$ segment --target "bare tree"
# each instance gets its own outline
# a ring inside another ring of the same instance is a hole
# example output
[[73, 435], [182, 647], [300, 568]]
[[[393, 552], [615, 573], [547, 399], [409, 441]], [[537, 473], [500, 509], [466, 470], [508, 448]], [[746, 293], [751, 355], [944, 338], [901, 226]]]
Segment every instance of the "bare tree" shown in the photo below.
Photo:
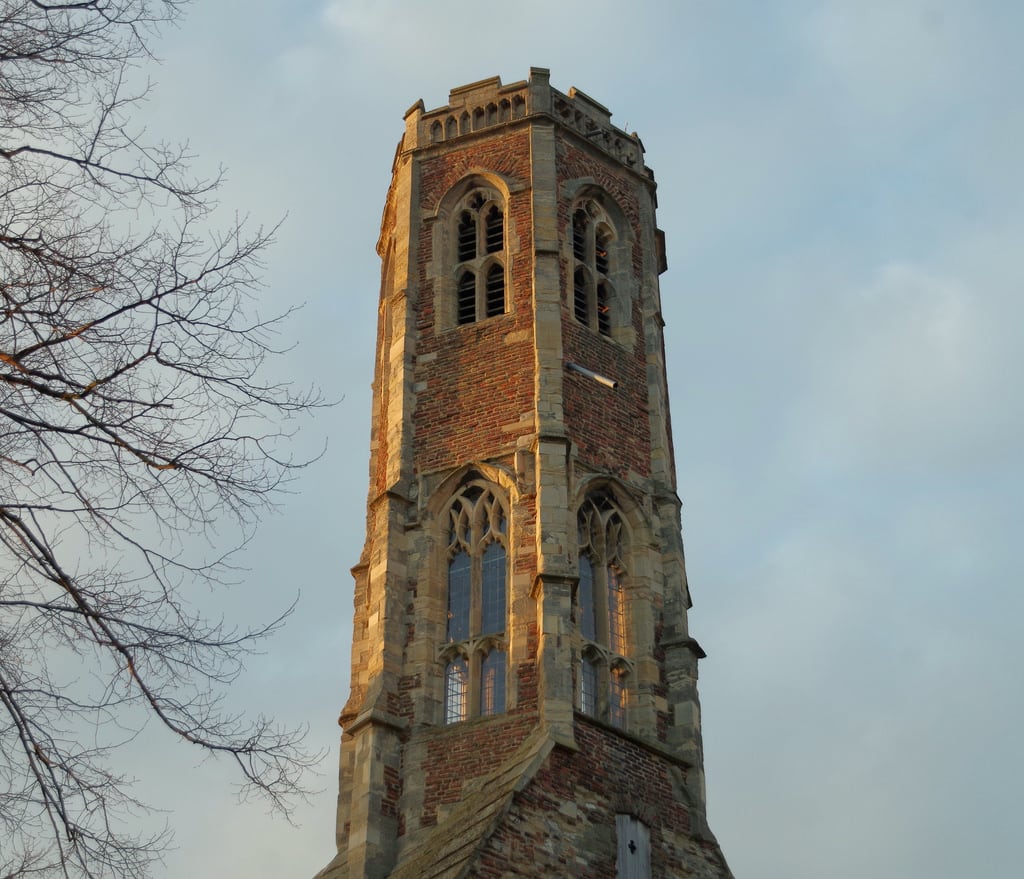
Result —
[[236, 222], [227, 232], [212, 232], [209, 214], [216, 182], [191, 178], [185, 148], [150, 143], [129, 117], [142, 94], [128, 88], [138, 62], [148, 59], [147, 40], [179, 11], [175, 0], [82, 0], [78, 2], [0, 1], [0, 706], [0, 876], [145, 877], [166, 839], [132, 834], [132, 788], [115, 770], [114, 752], [149, 717], [186, 742], [235, 761], [245, 784], [281, 807], [298, 791], [307, 761], [296, 733], [262, 718], [247, 722], [225, 710], [220, 698], [254, 641], [273, 630], [237, 631], [193, 613], [185, 595], [195, 579], [217, 582], [228, 570], [225, 561], [190, 560], [185, 550], [227, 514], [247, 531], [296, 464], [284, 455], [288, 418], [320, 403], [316, 397], [263, 379], [264, 358], [273, 353], [277, 320], [259, 317], [254, 296], [267, 235]]

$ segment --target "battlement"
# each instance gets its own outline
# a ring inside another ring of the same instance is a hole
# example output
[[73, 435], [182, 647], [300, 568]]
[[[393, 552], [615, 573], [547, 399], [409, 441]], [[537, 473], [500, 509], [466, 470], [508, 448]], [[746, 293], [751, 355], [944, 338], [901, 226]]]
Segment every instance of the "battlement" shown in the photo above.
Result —
[[440, 879], [452, 876], [565, 876], [733, 879], [706, 822], [697, 662], [704, 655], [686, 626], [690, 597], [686, 580], [667, 393], [659, 276], [665, 253], [656, 218], [656, 188], [638, 137], [613, 126], [609, 109], [577, 89], [552, 89], [547, 69], [532, 68], [528, 80], [505, 84], [497, 76], [452, 88], [447, 105], [428, 110], [420, 100], [407, 112], [381, 224], [381, 280], [373, 395], [366, 544], [355, 574], [350, 697], [343, 708], [335, 856], [318, 879]]
[[573, 86], [566, 94], [550, 86], [548, 69], [535, 67], [530, 70], [530, 78], [506, 85], [497, 76], [453, 88], [447, 105], [427, 111], [421, 99], [406, 112], [406, 133], [402, 150], [425, 148], [470, 136], [484, 130], [516, 124], [527, 118], [543, 116], [578, 134], [584, 139], [632, 170], [644, 173], [643, 145], [636, 133], [630, 134], [611, 123], [611, 112], [604, 106]]

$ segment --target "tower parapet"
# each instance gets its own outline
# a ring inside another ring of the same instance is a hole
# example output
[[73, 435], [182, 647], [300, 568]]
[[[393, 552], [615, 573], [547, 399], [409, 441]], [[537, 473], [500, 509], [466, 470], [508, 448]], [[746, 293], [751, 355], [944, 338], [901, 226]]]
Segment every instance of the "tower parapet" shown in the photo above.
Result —
[[351, 693], [343, 710], [336, 857], [320, 875], [325, 879], [403, 879], [559, 876], [732, 879], [706, 821], [697, 664], [704, 653], [688, 631], [689, 588], [686, 579], [669, 419], [659, 281], [666, 260], [655, 216], [655, 185], [638, 138], [612, 126], [609, 110], [579, 90], [555, 91], [544, 68], [532, 68], [529, 80], [504, 86], [496, 77], [451, 90], [448, 105], [427, 112], [420, 100], [406, 115], [377, 245], [382, 264], [365, 547], [356, 567]]
[[643, 162], [644, 147], [636, 133], [629, 134], [611, 123], [611, 111], [575, 87], [564, 93], [550, 86], [548, 69], [531, 67], [531, 78], [506, 85], [496, 76], [452, 89], [447, 106], [426, 110], [421, 99], [406, 113], [407, 131], [404, 149], [416, 149], [428, 145], [445, 143], [500, 126], [512, 124], [531, 116], [546, 115], [585, 138], [624, 166], [640, 173], [647, 172]]

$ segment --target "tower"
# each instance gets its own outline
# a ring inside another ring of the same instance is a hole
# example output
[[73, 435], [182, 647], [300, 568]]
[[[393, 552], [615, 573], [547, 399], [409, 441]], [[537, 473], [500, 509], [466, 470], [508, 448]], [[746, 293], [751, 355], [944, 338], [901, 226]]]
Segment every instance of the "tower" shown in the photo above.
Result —
[[549, 86], [548, 70], [533, 68], [529, 80], [505, 85], [496, 77], [454, 89], [447, 106], [427, 112], [421, 100], [406, 113], [377, 249], [383, 261], [373, 402], [366, 544], [356, 568], [351, 694], [343, 710], [336, 858], [319, 874], [324, 879], [395, 879], [577, 876], [598, 879], [732, 878], [706, 822], [696, 663], [704, 654], [687, 630], [688, 599], [669, 419], [658, 277], [665, 268], [664, 242], [655, 222], [655, 184], [638, 138], [611, 125], [609, 110], [575, 88], [564, 94]]

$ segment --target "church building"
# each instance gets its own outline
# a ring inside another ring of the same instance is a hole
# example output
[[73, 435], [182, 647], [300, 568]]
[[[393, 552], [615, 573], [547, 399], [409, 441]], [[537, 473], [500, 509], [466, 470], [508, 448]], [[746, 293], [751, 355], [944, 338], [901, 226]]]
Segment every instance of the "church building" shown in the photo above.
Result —
[[656, 186], [639, 138], [612, 125], [610, 111], [580, 90], [552, 88], [547, 69], [532, 68], [528, 80], [504, 85], [497, 76], [451, 90], [448, 105], [428, 111], [420, 100], [406, 114], [377, 244], [382, 266], [371, 432], [366, 543], [356, 567], [350, 697], [343, 709], [336, 856], [318, 875], [322, 879], [489, 879], [504, 877], [585, 877], [589, 879], [732, 879], [707, 820], [696, 668], [704, 653], [686, 628], [690, 597], [685, 570], [667, 393], [659, 276], [666, 268], [664, 240], [655, 220]]

